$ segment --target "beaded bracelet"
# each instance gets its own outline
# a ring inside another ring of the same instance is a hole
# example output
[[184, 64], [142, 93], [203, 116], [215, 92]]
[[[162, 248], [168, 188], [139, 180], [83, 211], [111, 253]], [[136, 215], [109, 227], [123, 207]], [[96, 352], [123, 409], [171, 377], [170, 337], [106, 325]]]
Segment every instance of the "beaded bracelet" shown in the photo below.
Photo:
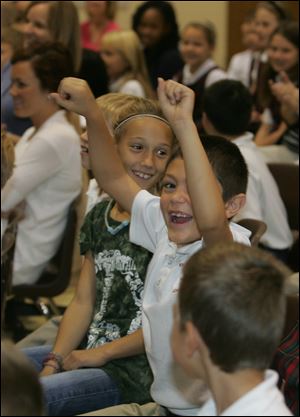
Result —
[[57, 366], [57, 369], [60, 373], [63, 369], [63, 357], [60, 355], [54, 352], [50, 352], [45, 358], [43, 361], [43, 365], [48, 364], [46, 363], [52, 360], [52, 361], [56, 362]]

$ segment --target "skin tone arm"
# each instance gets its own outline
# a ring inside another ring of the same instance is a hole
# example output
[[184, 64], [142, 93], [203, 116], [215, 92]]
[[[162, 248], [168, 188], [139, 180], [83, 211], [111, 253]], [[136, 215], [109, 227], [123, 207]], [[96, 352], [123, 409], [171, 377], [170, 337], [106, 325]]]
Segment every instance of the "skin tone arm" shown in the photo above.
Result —
[[284, 119], [288, 124], [292, 124], [297, 122], [299, 115], [299, 89], [291, 82], [289, 78], [285, 72], [281, 72], [280, 77], [281, 81], [275, 82], [271, 80], [269, 81], [269, 85], [272, 93], [281, 104], [281, 114]]
[[59, 87], [59, 93], [51, 93], [51, 97], [62, 107], [83, 115], [87, 121], [87, 127], [91, 165], [93, 173], [101, 189], [105, 190], [108, 194], [114, 198], [126, 212], [130, 213], [133, 201], [140, 188], [127, 174], [117, 153], [115, 147], [115, 143], [108, 129], [101, 110], [97, 105], [93, 95], [86, 82], [80, 79], [70, 77], [62, 80]]
[[[99, 367], [114, 359], [136, 355], [144, 352], [144, 346], [142, 328], [129, 335], [93, 349], [73, 350], [78, 346], [85, 335], [92, 319], [96, 288], [95, 282], [95, 268], [92, 256], [88, 254], [85, 259], [75, 296], [65, 313], [61, 323], [53, 350], [64, 358], [63, 363], [63, 369], [68, 370], [77, 369], [81, 367]], [[45, 366], [40, 375], [45, 376], [55, 373], [57, 371], [51, 366]], [[51, 360], [49, 364], [56, 365]]]
[[[96, 288], [95, 283], [95, 272], [94, 263], [91, 255], [87, 254], [85, 257], [77, 287], [75, 296], [65, 312], [59, 328], [53, 351], [59, 354], [64, 358], [66, 358], [74, 348], [78, 346], [86, 333], [91, 321], [95, 299], [95, 292]], [[41, 373], [41, 376], [45, 376], [56, 372], [54, 368], [50, 366], [45, 366]]]
[[183, 85], [171, 80], [165, 81], [159, 78], [158, 91], [159, 102], [165, 115], [170, 123], [175, 134], [181, 146], [185, 163], [185, 167], [187, 176], [187, 183], [197, 224], [204, 238], [206, 245], [213, 244], [220, 241], [232, 241], [232, 235], [228, 225], [228, 221], [226, 217], [224, 203], [221, 194], [220, 187], [216, 179], [200, 139], [195, 125], [192, 118], [194, 102], [194, 94], [192, 90]]
[[290, 80], [287, 74], [284, 71], [280, 72], [280, 77], [281, 81], [275, 82], [271, 80], [269, 82], [270, 88], [273, 94], [280, 102], [284, 102], [290, 106], [290, 110], [296, 113], [299, 113], [299, 90]]
[[262, 123], [259, 128], [255, 136], [255, 142], [257, 146], [264, 146], [276, 144], [281, 137], [287, 129], [287, 127], [286, 123], [282, 121], [276, 130], [272, 132], [270, 132], [270, 125], [265, 123]]
[[[193, 91], [182, 85], [170, 80], [165, 82], [161, 79], [158, 91], [160, 103], [164, 113], [171, 125], [182, 146], [184, 157], [189, 162], [186, 167], [189, 187], [193, 202], [193, 206], [198, 226], [207, 244], [213, 243], [221, 239], [231, 240], [232, 236], [229, 228], [219, 187], [212, 170], [192, 119], [192, 112], [194, 100]], [[107, 128], [102, 112], [98, 107], [92, 94], [85, 81], [74, 78], [64, 78], [60, 85], [58, 94], [52, 93], [51, 95], [59, 105], [86, 117], [92, 168], [96, 179], [100, 186], [120, 204], [127, 212], [131, 212], [132, 202], [140, 188], [126, 173], [115, 149], [113, 138]], [[205, 195], [205, 200], [201, 197]]]

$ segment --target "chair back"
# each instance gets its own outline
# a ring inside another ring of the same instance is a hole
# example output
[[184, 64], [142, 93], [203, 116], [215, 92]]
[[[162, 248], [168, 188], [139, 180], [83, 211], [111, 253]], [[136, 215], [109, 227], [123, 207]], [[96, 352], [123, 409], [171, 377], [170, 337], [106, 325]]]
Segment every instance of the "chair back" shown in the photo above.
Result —
[[296, 323], [299, 319], [299, 294], [288, 294], [287, 297], [285, 324], [284, 326], [283, 335], [282, 339], [283, 339], [288, 335], [295, 325]]
[[8, 224], [4, 233], [1, 244], [1, 330], [4, 320], [6, 301], [7, 297], [11, 290], [12, 277], [13, 273], [13, 264], [15, 247], [17, 231], [17, 226], [18, 218], [13, 213], [8, 220]]
[[284, 204], [287, 211], [288, 219], [291, 230], [299, 230], [299, 166], [295, 164], [291, 163], [268, 163], [268, 166], [276, 182], [282, 199]]
[[252, 246], [258, 246], [258, 244], [262, 236], [265, 232], [267, 230], [267, 226], [266, 223], [260, 220], [259, 220], [247, 218], [246, 219], [242, 219], [236, 223], [244, 227], [250, 231], [251, 231], [250, 241]]
[[268, 166], [278, 186], [280, 194], [286, 209], [288, 218], [289, 225], [293, 234], [294, 242], [289, 252], [287, 261], [286, 262], [289, 267], [294, 271], [299, 271], [299, 166], [292, 163], [268, 163]]
[[74, 243], [75, 245], [77, 219], [76, 204], [76, 200], [70, 205], [67, 217], [67, 221], [63, 235], [62, 240], [56, 253], [45, 268], [37, 282], [33, 284], [24, 284], [15, 286], [11, 289], [15, 296], [24, 298], [51, 297], [61, 294], [68, 286], [70, 282], [72, 266]]

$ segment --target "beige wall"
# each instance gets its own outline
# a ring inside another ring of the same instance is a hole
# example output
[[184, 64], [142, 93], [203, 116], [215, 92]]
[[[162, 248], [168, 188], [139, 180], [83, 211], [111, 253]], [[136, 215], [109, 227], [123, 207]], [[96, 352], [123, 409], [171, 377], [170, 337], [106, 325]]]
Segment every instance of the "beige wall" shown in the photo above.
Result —
[[[179, 26], [181, 30], [187, 22], [194, 21], [202, 21], [209, 20], [214, 24], [217, 32], [217, 46], [215, 52], [214, 57], [218, 65], [225, 67], [227, 60], [227, 18], [228, 6], [227, 1], [169, 1], [173, 4], [176, 11]], [[129, 29], [131, 26], [131, 21], [132, 15], [136, 8], [143, 2], [141, 1], [119, 1], [119, 7], [116, 19], [123, 29]], [[84, 10], [82, 10], [84, 2], [74, 2], [80, 7], [80, 17], [82, 21], [85, 17]]]

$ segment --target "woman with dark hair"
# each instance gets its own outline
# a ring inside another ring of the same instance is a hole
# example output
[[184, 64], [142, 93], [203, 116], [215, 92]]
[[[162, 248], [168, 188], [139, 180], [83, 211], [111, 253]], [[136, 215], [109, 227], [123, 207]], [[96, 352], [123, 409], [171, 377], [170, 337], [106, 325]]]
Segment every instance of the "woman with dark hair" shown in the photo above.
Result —
[[15, 112], [17, 116], [30, 118], [33, 126], [25, 131], [15, 148], [15, 166], [12, 174], [1, 191], [1, 217], [6, 215], [21, 202], [25, 201], [24, 218], [19, 221], [14, 256], [12, 285], [25, 284], [32, 284], [36, 282], [47, 263], [56, 252], [65, 228], [69, 206], [81, 191], [80, 137], [71, 121], [72, 114], [59, 107], [53, 100], [49, 99], [49, 93], [57, 90], [59, 84], [62, 78], [72, 75], [73, 70], [69, 53], [62, 45], [47, 43], [42, 45], [16, 51], [12, 59], [12, 82], [10, 90], [14, 103]]
[[178, 50], [179, 35], [175, 12], [171, 4], [165, 1], [147, 1], [138, 8], [133, 16], [132, 27], [137, 33], [144, 48], [144, 52], [149, 74], [153, 87], [157, 88], [157, 77], [161, 77], [165, 79], [171, 78], [184, 66]]

